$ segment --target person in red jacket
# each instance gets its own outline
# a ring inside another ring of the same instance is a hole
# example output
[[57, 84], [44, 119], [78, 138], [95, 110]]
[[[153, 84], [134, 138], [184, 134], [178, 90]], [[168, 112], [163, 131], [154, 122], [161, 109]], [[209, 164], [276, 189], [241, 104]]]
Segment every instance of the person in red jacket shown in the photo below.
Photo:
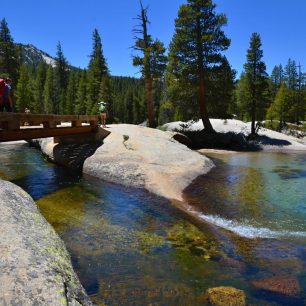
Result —
[[5, 110], [8, 112], [13, 112], [13, 102], [11, 88], [11, 79], [7, 78], [5, 80], [5, 87], [4, 92], [0, 101], [0, 112], [2, 112]]

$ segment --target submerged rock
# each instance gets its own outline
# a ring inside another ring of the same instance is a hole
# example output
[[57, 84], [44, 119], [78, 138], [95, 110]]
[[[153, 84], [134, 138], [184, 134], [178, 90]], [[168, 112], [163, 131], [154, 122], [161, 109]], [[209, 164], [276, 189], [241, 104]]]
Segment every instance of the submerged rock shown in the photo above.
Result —
[[191, 254], [197, 256], [206, 260], [220, 260], [224, 255], [222, 251], [221, 251], [217, 242], [210, 234], [201, 231], [193, 225], [184, 222], [180, 222], [172, 227], [167, 232], [167, 239], [175, 248], [182, 249], [187, 251]]
[[252, 285], [257, 289], [265, 290], [270, 292], [285, 295], [291, 297], [297, 297], [301, 293], [301, 289], [298, 281], [295, 277], [291, 276], [276, 276], [274, 277], [257, 280], [253, 280]]
[[233, 268], [237, 269], [242, 272], [244, 272], [246, 268], [246, 266], [244, 262], [237, 260], [233, 258], [227, 257], [225, 257], [221, 259], [220, 262], [221, 263], [227, 266], [229, 266]]
[[0, 233], [0, 265], [1, 269], [0, 280], [0, 305], [92, 305], [92, 303], [86, 294], [75, 273], [73, 270], [69, 256], [65, 248], [64, 244], [52, 228], [42, 216], [31, 197], [24, 191], [12, 183], [0, 180], [0, 221], [2, 229]]
[[231, 287], [226, 287], [220, 286], [222, 287], [217, 287], [208, 289], [207, 292], [208, 298], [211, 305], [216, 306], [242, 306], [246, 305], [246, 297], [244, 291]]

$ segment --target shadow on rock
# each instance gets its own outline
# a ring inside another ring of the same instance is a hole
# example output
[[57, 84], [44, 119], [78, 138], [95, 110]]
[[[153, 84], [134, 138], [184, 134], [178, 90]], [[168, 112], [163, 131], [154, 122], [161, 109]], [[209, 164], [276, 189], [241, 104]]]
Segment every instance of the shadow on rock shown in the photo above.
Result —
[[267, 136], [258, 136], [257, 141], [258, 143], [262, 145], [283, 146], [287, 146], [291, 144], [289, 141], [281, 139], [277, 139], [271, 138]]
[[248, 141], [244, 134], [241, 133], [237, 134], [233, 132], [221, 133], [208, 133], [203, 130], [201, 131], [183, 131], [185, 132], [179, 131], [182, 133], [190, 140], [190, 144], [186, 144], [186, 140], [183, 142], [180, 141], [180, 139], [175, 139], [180, 142], [195, 150], [207, 148], [210, 149], [221, 149], [225, 150], [246, 151], [256, 151], [261, 149], [258, 143], [252, 141]]
[[94, 154], [97, 148], [101, 146], [101, 142], [93, 142], [95, 143], [79, 144], [58, 144], [53, 148], [53, 152], [54, 162], [60, 165], [65, 166], [75, 171], [81, 171], [84, 163], [86, 159]]

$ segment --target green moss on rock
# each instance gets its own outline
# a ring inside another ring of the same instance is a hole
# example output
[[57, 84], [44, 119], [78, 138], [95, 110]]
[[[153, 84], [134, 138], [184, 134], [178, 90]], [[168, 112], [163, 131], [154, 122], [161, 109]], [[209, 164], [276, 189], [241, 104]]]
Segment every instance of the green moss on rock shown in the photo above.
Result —
[[214, 259], [212, 260], [220, 259], [224, 254], [219, 248], [217, 241], [210, 235], [199, 230], [197, 227], [186, 222], [180, 222], [167, 231], [167, 239], [171, 242], [174, 247], [178, 248], [182, 248], [188, 251], [193, 255], [201, 257], [205, 260]]
[[208, 299], [211, 305], [214, 306], [245, 306], [246, 304], [246, 297], [244, 291], [231, 287], [225, 287], [221, 286], [219, 287], [211, 288], [207, 290]]

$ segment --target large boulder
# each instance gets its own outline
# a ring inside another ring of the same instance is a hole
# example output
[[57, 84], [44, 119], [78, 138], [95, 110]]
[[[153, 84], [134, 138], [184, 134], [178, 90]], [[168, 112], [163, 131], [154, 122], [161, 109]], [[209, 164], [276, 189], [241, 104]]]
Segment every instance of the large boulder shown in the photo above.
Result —
[[52, 228], [42, 216], [31, 197], [24, 190], [9, 182], [0, 180], [0, 222], [1, 226], [0, 239], [0, 266], [1, 270], [0, 279], [0, 305], [50, 305], [54, 306], [61, 305], [93, 305], [86, 294], [77, 277], [72, 267], [70, 258], [62, 241]]
[[32, 142], [32, 144], [38, 146], [48, 158], [58, 164], [77, 169], [83, 166], [83, 172], [92, 176], [111, 182], [128, 186], [140, 188], [144, 188], [153, 193], [171, 199], [182, 201], [182, 192], [197, 176], [205, 174], [214, 166], [213, 162], [204, 156], [197, 153], [191, 150], [184, 145], [175, 140], [177, 133], [148, 128], [143, 126], [139, 126], [126, 124], [119, 124], [117, 125], [108, 125], [107, 129], [112, 133], [103, 140], [102, 145], [96, 143], [80, 145], [66, 144], [55, 144], [52, 138], [38, 139]]
[[189, 149], [173, 139], [174, 133], [139, 126], [124, 124], [108, 126], [111, 133], [104, 141], [104, 144], [98, 148], [94, 155], [86, 159], [83, 169], [84, 173], [109, 181], [127, 186], [142, 187], [155, 194], [171, 199], [182, 200], [182, 191], [198, 176], [207, 173], [213, 166], [212, 161], [201, 155]]

